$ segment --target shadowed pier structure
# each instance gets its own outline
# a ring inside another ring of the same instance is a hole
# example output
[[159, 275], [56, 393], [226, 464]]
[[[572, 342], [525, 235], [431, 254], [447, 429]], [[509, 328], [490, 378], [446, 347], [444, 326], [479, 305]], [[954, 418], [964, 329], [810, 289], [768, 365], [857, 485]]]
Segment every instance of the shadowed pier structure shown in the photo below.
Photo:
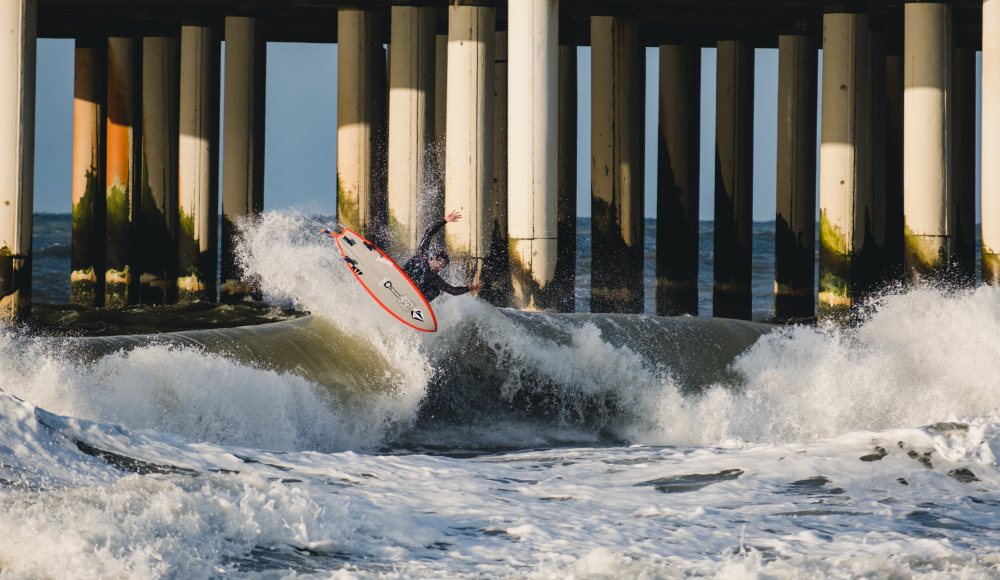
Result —
[[[488, 285], [484, 298], [523, 310], [574, 310], [576, 188], [576, 184], [577, 47], [591, 46], [591, 123], [592, 311], [642, 312], [647, 292], [654, 292], [657, 314], [698, 314], [699, 196], [702, 187], [715, 194], [713, 311], [716, 316], [750, 318], [753, 195], [776, 195], [775, 319], [843, 316], [884, 283], [901, 279], [975, 281], [975, 180], [982, 185], [982, 280], [1000, 282], [1000, 168], [987, 161], [975, 176], [975, 52], [982, 50], [982, 156], [992, 160], [1000, 149], [1000, 0], [913, 1], [727, 0], [63, 0], [10, 0], [1, 11], [0, 75], [8, 89], [0, 99], [0, 318], [13, 319], [30, 313], [35, 39], [76, 39], [74, 102], [72, 302], [91, 307], [250, 299], [255, 287], [238, 271], [238, 222], [263, 210], [266, 42], [338, 43], [337, 73], [338, 151], [336, 205], [340, 221], [405, 255], [427, 223], [452, 208], [466, 217], [446, 230], [446, 244], [461, 272]], [[778, 99], [776, 191], [753, 191], [753, 104], [755, 95]], [[656, 125], [656, 283], [644, 289], [645, 126]], [[759, 48], [779, 49], [778, 87], [754, 86], [754, 53]], [[659, 50], [658, 110], [645, 112], [646, 54]], [[701, 94], [701, 52], [717, 49], [716, 95]], [[701, 134], [698, 121], [704, 101], [715, 98], [715, 134]], [[714, 165], [714, 183], [701, 183], [699, 167], [706, 162]], [[698, 155], [704, 139], [714, 142], [713, 160]], [[218, 162], [220, 108], [226, 158]], [[220, 69], [221, 41], [226, 43], [225, 80]], [[220, 191], [223, 232], [217, 231]]]

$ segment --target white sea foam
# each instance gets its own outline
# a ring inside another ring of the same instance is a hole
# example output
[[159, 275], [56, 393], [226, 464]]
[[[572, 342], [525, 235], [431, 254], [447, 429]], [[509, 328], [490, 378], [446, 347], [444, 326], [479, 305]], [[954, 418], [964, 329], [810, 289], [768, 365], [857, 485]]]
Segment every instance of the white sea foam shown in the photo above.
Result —
[[[920, 429], [857, 432], [822, 441], [730, 449], [694, 448], [572, 448], [499, 454], [470, 459], [342, 453], [268, 453], [232, 447], [193, 446], [174, 439], [44, 415], [45, 428], [29, 422], [21, 426], [47, 439], [44, 468], [57, 463], [96, 467], [101, 462], [83, 455], [70, 443], [77, 440], [161, 465], [183, 467], [193, 474], [129, 475], [106, 466], [104, 476], [83, 478], [80, 485], [38, 489], [5, 488], [0, 493], [5, 534], [0, 539], [0, 561], [13, 577], [57, 576], [202, 577], [223, 574], [241, 576], [274, 570], [276, 575], [343, 572], [362, 577], [390, 576], [649, 577], [691, 574], [707, 577], [893, 576], [989, 578], [1000, 570], [993, 546], [1000, 540], [995, 524], [1000, 480], [993, 453], [1000, 440], [997, 419]], [[25, 433], [5, 428], [0, 443], [25, 439]]]
[[677, 444], [709, 444], [728, 441], [759, 443], [812, 440], [857, 430], [877, 430], [903, 426], [912, 427], [967, 418], [1000, 415], [1000, 301], [1000, 289], [984, 286], [974, 290], [947, 293], [925, 287], [883, 297], [867, 320], [855, 329], [833, 326], [787, 328], [763, 337], [733, 367], [743, 376], [743, 388], [717, 387], [697, 398], [681, 401], [668, 393], [659, 404], [658, 429], [645, 435], [644, 441]]
[[[566, 341], [527, 333], [511, 318], [469, 296], [436, 300], [442, 330], [429, 336], [402, 329], [360, 293], [330, 244], [307, 230], [316, 224], [301, 215], [271, 212], [247, 232], [247, 262], [270, 298], [309, 310], [373, 345], [394, 365], [395, 388], [363, 413], [349, 414], [321, 387], [293, 375], [248, 367], [195, 349], [150, 345], [86, 364], [42, 341], [0, 331], [0, 577], [380, 577], [485, 576], [551, 578], [671, 577], [758, 578], [840, 577], [993, 578], [1000, 574], [1000, 469], [1000, 291], [988, 288], [949, 294], [923, 288], [883, 298], [867, 321], [855, 328], [788, 328], [767, 336], [734, 363], [735, 382], [689, 395], [668, 365], [605, 335], [594, 324], [577, 324]], [[448, 353], [460, 353], [472, 335], [494, 355], [504, 373], [498, 388], [508, 400], [541, 387], [560, 390], [563, 413], [545, 424], [441, 424], [438, 440], [452, 446], [521, 445], [526, 450], [457, 457], [373, 452], [396, 427], [413, 422]], [[617, 420], [601, 424], [636, 445], [603, 445], [573, 401], [613, 399]]]

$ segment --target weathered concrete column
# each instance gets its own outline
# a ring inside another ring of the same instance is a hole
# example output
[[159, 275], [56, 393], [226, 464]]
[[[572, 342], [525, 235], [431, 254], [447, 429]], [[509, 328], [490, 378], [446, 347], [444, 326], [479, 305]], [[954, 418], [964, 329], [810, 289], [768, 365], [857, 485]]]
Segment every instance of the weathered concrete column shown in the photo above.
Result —
[[819, 196], [820, 210], [820, 268], [818, 313], [822, 316], [841, 316], [852, 306], [858, 295], [854, 282], [854, 254], [863, 248], [865, 216], [873, 212], [864, 203], [870, 197], [870, 141], [871, 137], [870, 40], [867, 15], [848, 13], [829, 13], [824, 15], [823, 45], [822, 118], [821, 128]]
[[953, 106], [952, 172], [953, 183], [952, 187], [954, 208], [951, 212], [955, 236], [955, 276], [964, 283], [973, 284], [976, 280], [976, 225], [975, 216], [976, 194], [975, 155], [976, 151], [975, 134], [976, 111], [975, 107], [976, 91], [976, 49], [955, 46], [954, 55], [952, 95], [948, 102]]
[[[1000, 106], [983, 106], [981, 116], [981, 157], [984, 161], [981, 170], [982, 269], [982, 278], [984, 282], [995, 285], [1000, 284], [1000, 163], [988, 161], [1000, 159]], [[982, 15], [983, 24], [982, 41], [982, 103], [1000, 103], [1000, 0], [984, 0]]]
[[490, 210], [491, 220], [490, 229], [492, 233], [484, 265], [483, 279], [487, 284], [479, 296], [498, 306], [510, 306], [513, 291], [511, 273], [511, 257], [508, 245], [508, 192], [509, 188], [508, 173], [508, 30], [498, 30], [496, 34], [494, 56], [493, 111], [493, 163], [491, 171], [492, 186], [490, 196], [492, 206]]
[[444, 213], [444, 206], [445, 144], [447, 129], [447, 116], [448, 34], [437, 34], [436, 39], [435, 51], [434, 128], [434, 145], [436, 165], [436, 170], [433, 176], [433, 194], [431, 200], [439, 211], [435, 213]]
[[559, 46], [558, 123], [557, 133], [558, 137], [557, 182], [558, 194], [557, 257], [554, 287], [556, 310], [560, 312], [575, 312], [575, 304], [577, 209], [577, 91], [577, 47], [573, 45]]
[[698, 314], [698, 299], [700, 150], [701, 50], [697, 45], [664, 45], [659, 48], [660, 66], [659, 75], [659, 104], [656, 287], [656, 314], [661, 315]]
[[211, 28], [198, 26], [181, 26], [181, 36], [179, 186], [179, 258], [177, 282], [180, 300], [215, 300], [217, 291], [216, 276], [217, 272], [218, 210], [217, 184], [218, 174], [216, 162], [218, 139], [219, 43]]
[[35, 86], [36, 4], [34, 0], [9, 0], [0, 7], [0, 23], [5, 33], [0, 44], [0, 74], [5, 88], [0, 93], [0, 177], [3, 181], [0, 187], [0, 320], [11, 320], [28, 314], [30, 309], [31, 285], [31, 248], [33, 192], [34, 106]]
[[337, 204], [339, 222], [369, 237], [382, 238], [385, 222], [384, 191], [378, 191], [379, 170], [376, 165], [380, 137], [379, 128], [384, 106], [383, 82], [375, 76], [384, 73], [385, 54], [380, 40], [378, 12], [354, 9], [343, 9], [338, 12], [338, 90], [337, 101], [338, 123], [337, 166], [338, 191]]
[[[389, 249], [396, 259], [406, 259], [412, 254], [426, 226], [428, 217], [422, 207], [426, 189], [426, 174], [434, 169], [433, 155], [435, 56], [435, 7], [393, 6], [391, 10], [391, 36], [389, 98], [388, 187], [388, 219], [390, 239]], [[441, 219], [439, 212], [432, 219]]]
[[593, 231], [591, 312], [643, 312], [643, 185], [644, 53], [639, 44], [637, 23], [628, 17], [594, 16], [591, 21], [592, 69], [592, 215]]
[[463, 280], [480, 279], [490, 241], [493, 237], [492, 202], [491, 198], [493, 153], [493, 103], [495, 23], [495, 8], [484, 6], [452, 5], [448, 9], [449, 31], [447, 91], [448, 113], [447, 118], [445, 208], [462, 212], [463, 220], [449, 225], [445, 231], [446, 244], [452, 258], [452, 267]]
[[815, 251], [816, 157], [817, 73], [818, 55], [815, 40], [808, 35], [781, 35], [779, 39], [778, 135], [778, 149], [776, 191], [777, 201], [775, 245], [775, 317], [780, 320], [810, 317], [815, 314]]
[[222, 246], [220, 298], [222, 302], [239, 302], [251, 296], [256, 289], [244, 279], [236, 259], [237, 222], [247, 216], [262, 213], [264, 205], [264, 134], [266, 86], [266, 41], [255, 19], [246, 17], [225, 17], [226, 52], [224, 124], [223, 128], [224, 144], [222, 167]]
[[132, 260], [134, 252], [132, 234], [140, 171], [139, 113], [137, 99], [138, 90], [137, 67], [139, 60], [137, 42], [131, 38], [117, 37], [108, 39], [108, 52], [106, 194], [106, 245], [105, 294], [104, 303], [106, 307], [119, 308], [137, 301], [137, 287]]
[[173, 302], [176, 298], [178, 219], [178, 163], [179, 117], [178, 105], [179, 85], [179, 46], [177, 38], [161, 37], [147, 37], [143, 39], [142, 51], [141, 140], [142, 152], [141, 197], [138, 205], [137, 228], [135, 233], [137, 249], [135, 264], [139, 279], [139, 301], [143, 304], [161, 304]]
[[904, 167], [905, 263], [910, 275], [917, 279], [943, 273], [949, 267], [955, 251], [955, 234], [949, 215], [953, 204], [951, 186], [951, 124], [952, 42], [950, 5], [943, 3], [907, 3], [905, 7], [904, 90]]
[[750, 319], [752, 310], [751, 276], [752, 264], [753, 130], [754, 47], [745, 40], [719, 41], [717, 51], [716, 154], [714, 262], [713, 316], [729, 318]]
[[904, 228], [903, 223], [903, 172], [902, 159], [903, 137], [903, 59], [901, 54], [890, 54], [885, 57], [885, 93], [883, 98], [885, 102], [885, 147], [884, 164], [885, 240], [882, 270], [882, 279], [895, 282], [901, 280], [903, 271]]
[[104, 295], [105, 203], [104, 177], [105, 171], [105, 103], [107, 55], [107, 42], [103, 38], [99, 40], [77, 40], [75, 51], [73, 157], [72, 180], [72, 227], [70, 303], [87, 307], [103, 306]]
[[508, 13], [510, 34], [510, 96], [508, 158], [510, 163], [509, 222], [511, 278], [513, 285], [513, 306], [524, 309], [551, 310], [557, 307], [558, 295], [554, 286], [558, 252], [558, 133], [559, 45], [558, 30], [559, 0], [514, 0], [509, 3]]
[[860, 202], [866, 209], [864, 216], [864, 226], [857, 234], [863, 235], [863, 239], [857, 246], [853, 262], [853, 282], [857, 290], [855, 300], [864, 300], [880, 291], [893, 277], [886, 261], [888, 211], [886, 186], [887, 148], [887, 101], [885, 96], [887, 56], [886, 35], [881, 22], [870, 22], [869, 33], [869, 47], [870, 53], [868, 90], [870, 107], [870, 125], [869, 142], [870, 160], [868, 176], [869, 184], [861, 190], [867, 195]]

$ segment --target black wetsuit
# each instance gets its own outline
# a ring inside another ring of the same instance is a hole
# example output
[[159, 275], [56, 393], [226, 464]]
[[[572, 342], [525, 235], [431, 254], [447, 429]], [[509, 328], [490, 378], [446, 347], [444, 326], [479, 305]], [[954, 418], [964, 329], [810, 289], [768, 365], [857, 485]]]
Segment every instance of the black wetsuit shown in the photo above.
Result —
[[453, 295], [459, 295], [470, 291], [467, 286], [458, 287], [449, 285], [436, 273], [431, 270], [429, 264], [429, 247], [433, 237], [447, 222], [443, 218], [426, 230], [413, 256], [403, 264], [402, 269], [410, 278], [428, 301], [435, 299], [443, 292]]

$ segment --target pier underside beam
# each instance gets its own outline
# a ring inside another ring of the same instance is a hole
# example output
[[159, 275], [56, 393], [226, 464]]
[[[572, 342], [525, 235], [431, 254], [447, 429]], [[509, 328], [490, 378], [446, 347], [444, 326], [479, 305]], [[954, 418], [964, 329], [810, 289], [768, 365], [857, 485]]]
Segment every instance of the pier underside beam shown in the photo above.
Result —
[[779, 38], [778, 135], [777, 186], [777, 206], [775, 244], [775, 317], [780, 320], [810, 317], [815, 314], [815, 290], [814, 285], [815, 263], [816, 158], [815, 153], [816, 135], [818, 54], [815, 41], [807, 35], [784, 35]]
[[659, 47], [660, 59], [659, 84], [658, 179], [657, 206], [656, 313], [660, 315], [698, 314], [697, 284], [699, 255], [700, 137], [701, 47], [686, 45], [664, 45]]
[[954, 226], [950, 215], [953, 206], [952, 193], [951, 125], [952, 41], [950, 5], [943, 3], [908, 3], [905, 7], [904, 92], [904, 164], [905, 263], [910, 275], [916, 279], [944, 275], [950, 267], [956, 250]]
[[217, 187], [218, 173], [216, 164], [218, 140], [219, 43], [211, 28], [198, 26], [181, 26], [180, 87], [179, 206], [178, 299], [215, 301], [217, 293], [217, 276], [218, 206]]
[[713, 316], [740, 319], [750, 319], [752, 311], [751, 277], [752, 263], [753, 133], [754, 49], [746, 40], [719, 41], [717, 63], [715, 221]]
[[461, 221], [451, 224], [445, 230], [446, 245], [451, 254], [453, 267], [464, 280], [480, 281], [487, 252], [494, 234], [491, 199], [493, 154], [493, 97], [495, 45], [495, 7], [479, 5], [449, 5], [448, 10], [449, 39], [448, 51], [445, 201], [446, 211], [460, 211], [463, 216]]
[[101, 307], [104, 302], [104, 237], [105, 191], [104, 187], [105, 159], [104, 139], [107, 56], [106, 39], [77, 40], [75, 51], [73, 155], [72, 180], [72, 223], [70, 303], [86, 307]]
[[510, 198], [509, 202], [510, 264], [514, 288], [512, 305], [522, 309], [555, 310], [558, 304], [558, 293], [555, 285], [559, 238], [558, 234], [559, 84], [558, 0], [515, 0], [510, 3], [510, 61], [511, 67], [509, 127]]
[[869, 205], [871, 197], [871, 64], [870, 35], [867, 15], [850, 13], [829, 13], [824, 16], [823, 44], [822, 121], [821, 129], [819, 194], [820, 214], [820, 267], [818, 312], [820, 316], [840, 316], [850, 309], [859, 296], [855, 278], [860, 274], [855, 271], [856, 254], [863, 250], [866, 218], [875, 212]]
[[220, 299], [224, 302], [239, 302], [252, 295], [255, 290], [251, 282], [244, 279], [237, 263], [237, 221], [261, 213], [264, 207], [264, 142], [266, 83], [266, 41], [256, 19], [245, 17], [227, 17], [225, 21], [226, 61], [225, 71], [224, 144], [222, 167], [222, 250]]
[[593, 245], [592, 255], [591, 312], [643, 312], [643, 211], [643, 165], [644, 75], [644, 53], [639, 43], [637, 23], [634, 19], [614, 16], [594, 16], [591, 20], [592, 70], [591, 156]]
[[179, 122], [178, 100], [179, 90], [179, 46], [177, 38], [163, 37], [148, 37], [143, 39], [142, 52], [142, 118], [141, 127], [142, 167], [137, 234], [136, 270], [139, 277], [139, 301], [144, 304], [164, 304], [176, 301], [177, 291], [176, 287], [178, 223], [178, 158]]

